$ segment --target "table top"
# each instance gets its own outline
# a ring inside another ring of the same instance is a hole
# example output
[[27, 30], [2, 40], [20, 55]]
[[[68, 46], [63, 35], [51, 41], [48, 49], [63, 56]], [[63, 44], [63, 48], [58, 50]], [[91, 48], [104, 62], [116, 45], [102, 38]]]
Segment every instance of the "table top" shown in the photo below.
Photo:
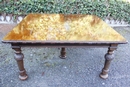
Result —
[[88, 42], [95, 43], [125, 43], [127, 42], [125, 38], [118, 33], [112, 28], [108, 25], [102, 20], [98, 17], [94, 15], [90, 15], [74, 14], [35, 14], [31, 13], [33, 14], [29, 14], [15, 27], [3, 38], [3, 42], [7, 42], [11, 43], [18, 42], [24, 43], [37, 42], [35, 43], [45, 42], [43, 43], [49, 42], [53, 43], [53, 42], [57, 43], [68, 42], [77, 42], [90, 43]]

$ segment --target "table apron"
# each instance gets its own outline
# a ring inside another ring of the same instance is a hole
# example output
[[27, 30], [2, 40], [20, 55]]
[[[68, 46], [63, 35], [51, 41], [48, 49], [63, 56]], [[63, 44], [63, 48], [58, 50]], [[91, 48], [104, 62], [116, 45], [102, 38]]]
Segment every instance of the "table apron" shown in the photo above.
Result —
[[[109, 47], [114, 44], [11, 44], [13, 48], [18, 47], [18, 46], [21, 47], [104, 47], [102, 48], [106, 47], [104, 48]], [[113, 45], [117, 45], [119, 44], [115, 44]]]

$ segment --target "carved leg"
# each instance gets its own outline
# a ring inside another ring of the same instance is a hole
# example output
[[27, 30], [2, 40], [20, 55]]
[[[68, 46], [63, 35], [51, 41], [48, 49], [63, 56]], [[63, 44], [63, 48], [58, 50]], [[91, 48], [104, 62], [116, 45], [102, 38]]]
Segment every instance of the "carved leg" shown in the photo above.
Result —
[[26, 73], [26, 69], [25, 71], [24, 66], [23, 60], [24, 56], [22, 52], [21, 54], [21, 48], [18, 46], [12, 46], [12, 49], [16, 50], [15, 51], [15, 53], [14, 57], [17, 62], [19, 70], [21, 70], [19, 72], [19, 76], [20, 80], [26, 80], [28, 77]]
[[66, 55], [65, 48], [61, 48], [61, 53], [60, 57], [61, 59], [65, 59], [66, 57], [65, 53]]
[[106, 79], [108, 78], [108, 73], [111, 61], [114, 59], [114, 54], [113, 56], [114, 50], [118, 49], [117, 48], [117, 44], [113, 44], [115, 45], [111, 45], [108, 49], [108, 51], [105, 56], [105, 61], [104, 68], [103, 68], [101, 73], [100, 76], [101, 78]]

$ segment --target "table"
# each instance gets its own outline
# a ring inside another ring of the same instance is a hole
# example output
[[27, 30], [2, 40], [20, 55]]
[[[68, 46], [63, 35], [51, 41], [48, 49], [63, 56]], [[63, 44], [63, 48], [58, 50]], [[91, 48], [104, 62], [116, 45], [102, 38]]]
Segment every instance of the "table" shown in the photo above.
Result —
[[28, 14], [17, 26], [13, 28], [13, 30], [8, 33], [3, 39], [2, 42], [5, 43], [10, 43], [12, 48], [15, 52], [15, 54], [14, 56], [17, 62], [19, 70], [19, 77], [21, 80], [25, 80], [29, 77], [28, 76], [24, 67], [24, 60], [23, 62], [24, 55], [21, 50], [21, 47], [24, 46], [43, 46], [48, 47], [46, 46], [53, 47], [61, 47], [61, 53], [60, 57], [64, 59], [66, 58], [66, 54], [65, 49], [67, 47], [78, 47], [82, 46], [87, 47], [106, 47], [108, 48], [108, 52], [105, 55], [105, 61], [104, 66], [101, 73], [100, 72], [100, 77], [104, 79], [108, 78], [108, 74], [109, 68], [111, 61], [114, 57], [113, 52], [114, 54], [114, 50], [116, 50], [118, 45], [127, 43], [127, 40], [113, 29], [109, 26], [102, 20], [98, 17], [94, 15], [72, 14], [46, 14], [30, 13], [32, 14]]

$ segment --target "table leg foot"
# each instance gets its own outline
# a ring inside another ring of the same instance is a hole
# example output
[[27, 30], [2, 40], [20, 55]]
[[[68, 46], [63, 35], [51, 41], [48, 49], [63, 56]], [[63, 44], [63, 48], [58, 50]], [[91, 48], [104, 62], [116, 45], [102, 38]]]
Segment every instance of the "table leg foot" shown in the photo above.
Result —
[[19, 79], [22, 80], [26, 80], [28, 77], [25, 70], [21, 71], [19, 71], [20, 75], [19, 73]]
[[65, 59], [66, 57], [66, 55], [65, 48], [61, 48], [61, 55], [59, 56], [61, 59]]
[[62, 59], [66, 59], [66, 56], [58, 56]]
[[[106, 79], [108, 78], [108, 71], [106, 72], [105, 70], [103, 71], [102, 72], [99, 76], [101, 77], [99, 78]], [[105, 72], [107, 73], [104, 73]]]
[[19, 79], [22, 80], [22, 81], [27, 79], [29, 77], [27, 76], [23, 76], [19, 75]]
[[24, 67], [24, 63], [23, 60], [24, 56], [22, 52], [21, 53], [21, 48], [19, 46], [15, 46], [13, 47], [12, 45], [12, 49], [16, 50], [15, 51], [15, 53], [14, 57], [17, 62], [17, 63], [19, 70], [19, 79], [22, 80], [26, 80], [28, 77], [26, 73], [26, 71]]
[[102, 71], [99, 76], [104, 79], [107, 79], [108, 78], [108, 74], [111, 61], [114, 59], [114, 55], [113, 54], [115, 49], [117, 49], [117, 45], [113, 44], [115, 45], [111, 45], [108, 49], [108, 51], [106, 55], [105, 56], [105, 60], [104, 69], [103, 67]]
[[108, 74], [104, 75], [100, 74], [100, 78], [105, 79], [109, 78], [108, 77]]

